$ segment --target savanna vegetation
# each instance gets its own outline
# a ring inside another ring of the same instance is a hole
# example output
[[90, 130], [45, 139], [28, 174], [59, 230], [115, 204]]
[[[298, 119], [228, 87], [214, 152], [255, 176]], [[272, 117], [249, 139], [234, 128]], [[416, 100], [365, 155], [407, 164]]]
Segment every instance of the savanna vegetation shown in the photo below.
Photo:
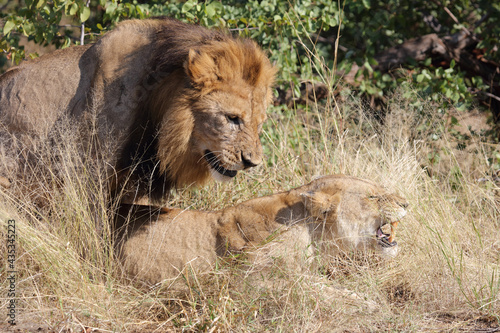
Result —
[[[475, 331], [492, 332], [500, 330], [500, 152], [498, 144], [499, 82], [498, 48], [500, 5], [493, 1], [394, 1], [239, 1], [173, 2], [151, 1], [40, 0], [0, 1], [1, 55], [2, 70], [26, 58], [35, 57], [53, 49], [94, 41], [121, 20], [164, 15], [207, 26], [225, 29], [258, 40], [278, 69], [275, 104], [270, 109], [262, 137], [267, 162], [227, 183], [216, 183], [200, 189], [178, 189], [169, 200], [168, 206], [214, 210], [251, 198], [296, 187], [319, 175], [341, 173], [374, 180], [409, 199], [409, 213], [398, 226], [399, 256], [386, 262], [373, 255], [315, 256], [316, 264], [299, 272], [286, 269], [277, 256], [269, 269], [259, 271], [241, 255], [218, 262], [213, 272], [205, 275], [183, 274], [177, 278], [185, 288], [174, 288], [172, 281], [150, 286], [123, 275], [114, 254], [112, 232], [106, 227], [97, 231], [94, 225], [96, 210], [102, 221], [110, 221], [114, 211], [105, 204], [107, 194], [102, 187], [102, 166], [83, 163], [73, 136], [55, 145], [38, 144], [42, 170], [31, 170], [33, 188], [50, 194], [39, 208], [37, 192], [14, 196], [0, 185], [1, 289], [9, 291], [9, 263], [17, 269], [16, 292], [17, 326], [11, 328], [6, 321], [10, 299], [3, 291], [0, 297], [0, 330], [88, 332], [246, 331], [321, 332], [352, 331]], [[16, 261], [7, 262], [7, 221], [16, 220]]]

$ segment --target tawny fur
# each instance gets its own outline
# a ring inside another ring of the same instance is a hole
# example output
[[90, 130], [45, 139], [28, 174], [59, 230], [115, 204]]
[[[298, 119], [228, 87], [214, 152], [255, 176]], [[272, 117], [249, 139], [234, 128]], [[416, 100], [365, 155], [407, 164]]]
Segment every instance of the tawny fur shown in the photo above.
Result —
[[126, 206], [122, 208], [117, 223], [119, 252], [125, 268], [129, 275], [151, 283], [156, 283], [164, 279], [174, 278], [180, 274], [187, 265], [199, 272], [210, 268], [218, 256], [253, 250], [274, 238], [279, 240], [271, 243], [279, 243], [282, 248], [300, 247], [304, 253], [315, 248], [321, 252], [360, 250], [373, 250], [394, 256], [398, 247], [383, 248], [377, 240], [377, 230], [383, 226], [398, 221], [406, 214], [407, 201], [398, 195], [388, 192], [380, 186], [369, 181], [342, 175], [323, 177], [290, 191], [253, 199], [219, 211], [209, 212], [175, 209], [156, 209], [146, 206]]
[[[162, 198], [172, 186], [204, 183], [211, 175], [223, 179], [228, 176], [218, 174], [204, 157], [206, 150], [214, 153], [221, 168], [235, 171], [259, 164], [262, 159], [259, 131], [266, 117], [265, 111], [271, 99], [270, 89], [276, 72], [261, 49], [252, 41], [233, 37], [221, 32], [164, 18], [160, 19], [124, 21], [94, 44], [59, 50], [34, 60], [28, 61], [0, 76], [0, 136], [11, 135], [22, 142], [50, 136], [60, 119], [67, 118], [78, 128], [86, 129], [91, 121], [96, 121], [87, 132], [81, 130], [77, 134], [90, 137], [97, 132], [98, 147], [108, 147], [110, 152], [105, 161], [110, 167], [111, 190], [121, 191], [125, 178], [133, 185], [130, 191], [140, 195], [149, 194], [156, 198]], [[14, 148], [25, 149], [27, 145]]]
[[10, 188], [11, 184], [9, 180], [7, 178], [0, 176], [0, 186], [1, 186], [7, 189]]

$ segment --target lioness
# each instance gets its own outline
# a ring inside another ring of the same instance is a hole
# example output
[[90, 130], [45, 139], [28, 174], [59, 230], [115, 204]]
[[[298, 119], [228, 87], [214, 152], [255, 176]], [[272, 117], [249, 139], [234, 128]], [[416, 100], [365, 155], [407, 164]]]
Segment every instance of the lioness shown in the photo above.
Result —
[[[218, 256], [223, 256], [230, 252], [237, 252], [253, 249], [275, 236], [285, 242], [285, 246], [293, 247], [298, 244], [304, 248], [314, 245], [321, 252], [337, 247], [344, 250], [372, 249], [392, 256], [397, 253], [397, 244], [394, 240], [396, 223], [406, 214], [407, 201], [398, 195], [390, 193], [380, 186], [370, 181], [343, 175], [333, 175], [317, 179], [308, 184], [289, 191], [250, 200], [219, 211], [211, 212], [175, 209], [155, 209], [145, 206], [129, 206], [123, 207], [117, 223], [121, 241], [117, 242], [126, 271], [137, 278], [153, 283], [177, 276], [188, 263], [198, 271], [210, 266]], [[382, 226], [391, 225], [391, 234], [382, 232]]]
[[[236, 176], [237, 171], [258, 165], [262, 160], [262, 150], [259, 134], [266, 117], [266, 109], [272, 98], [271, 88], [274, 78], [275, 70], [261, 49], [252, 41], [167, 18], [144, 20], [132, 20], [121, 23], [94, 44], [63, 49], [23, 63], [0, 76], [0, 151], [8, 151], [16, 160], [19, 151], [26, 152], [36, 139], [54, 135], [54, 127], [63, 119], [68, 118], [75, 127], [73, 137], [83, 136], [82, 141], [91, 143], [93, 148], [110, 147], [106, 152], [98, 152], [90, 156], [103, 156], [110, 169], [110, 190], [120, 192], [125, 181], [132, 186], [131, 192], [139, 196], [148, 194], [153, 199], [161, 199], [173, 185], [201, 184], [210, 178], [225, 180]], [[7, 177], [8, 172], [0, 166], [0, 176]], [[47, 142], [58, 142], [58, 137], [51, 137]]]

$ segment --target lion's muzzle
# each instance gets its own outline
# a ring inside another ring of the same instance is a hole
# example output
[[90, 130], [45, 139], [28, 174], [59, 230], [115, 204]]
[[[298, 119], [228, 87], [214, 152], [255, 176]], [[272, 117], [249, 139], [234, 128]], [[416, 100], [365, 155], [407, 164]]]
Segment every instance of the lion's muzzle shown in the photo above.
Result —
[[242, 152], [241, 155], [241, 157], [244, 169], [246, 169], [257, 166], [258, 165], [262, 162], [262, 158], [261, 155], [255, 157], [255, 154]]
[[394, 238], [392, 232], [389, 234], [384, 233], [380, 227], [378, 230], [377, 228], [377, 242], [381, 247], [386, 248], [393, 247], [397, 245], [397, 242], [393, 240]]
[[231, 178], [235, 177], [237, 174], [237, 170], [230, 170], [223, 167], [220, 163], [220, 162], [214, 153], [208, 150], [206, 150], [204, 156], [210, 167], [215, 171], [223, 176]]

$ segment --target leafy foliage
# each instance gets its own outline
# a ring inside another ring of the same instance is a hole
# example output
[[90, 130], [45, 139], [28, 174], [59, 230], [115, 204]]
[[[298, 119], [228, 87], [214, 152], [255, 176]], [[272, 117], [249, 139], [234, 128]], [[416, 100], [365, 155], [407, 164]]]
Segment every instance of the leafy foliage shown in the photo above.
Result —
[[[0, 17], [3, 23], [0, 47], [6, 57], [17, 63], [27, 56], [36, 57], [36, 53], [26, 56], [21, 36], [42, 45], [53, 45], [57, 48], [62, 48], [85, 41], [91, 41], [124, 19], [163, 16], [175, 17], [181, 20], [206, 26], [224, 28], [255, 39], [269, 51], [271, 59], [280, 69], [278, 85], [283, 88], [291, 86], [296, 95], [300, 94], [299, 85], [305, 80], [315, 79], [312, 75], [320, 73], [322, 65], [334, 70], [338, 60], [340, 69], [348, 71], [354, 62], [364, 66], [357, 88], [358, 93], [379, 98], [390, 95], [391, 91], [410, 76], [418, 88], [435, 100], [443, 94], [447, 103], [460, 106], [467, 106], [478, 93], [487, 89], [479, 77], [467, 78], [460, 68], [448, 63], [434, 64], [430, 61], [406, 66], [410, 74], [397, 76], [379, 72], [372, 68], [377, 64], [373, 57], [385, 49], [399, 44], [411, 38], [435, 32], [441, 35], [449, 35], [465, 29], [477, 35], [478, 41], [477, 48], [485, 59], [498, 62], [500, 57], [496, 50], [500, 33], [500, 4], [487, 0], [459, 0], [425, 1], [393, 0], [389, 1], [371, 0], [334, 2], [327, 0], [302, 0], [290, 1], [282, 0], [246, 1], [232, 0], [223, 2], [191, 0], [184, 2], [125, 0], [19, 0], [7, 2]], [[314, 50], [315, 57], [311, 57], [308, 50]], [[335, 45], [340, 41], [338, 52]]]

